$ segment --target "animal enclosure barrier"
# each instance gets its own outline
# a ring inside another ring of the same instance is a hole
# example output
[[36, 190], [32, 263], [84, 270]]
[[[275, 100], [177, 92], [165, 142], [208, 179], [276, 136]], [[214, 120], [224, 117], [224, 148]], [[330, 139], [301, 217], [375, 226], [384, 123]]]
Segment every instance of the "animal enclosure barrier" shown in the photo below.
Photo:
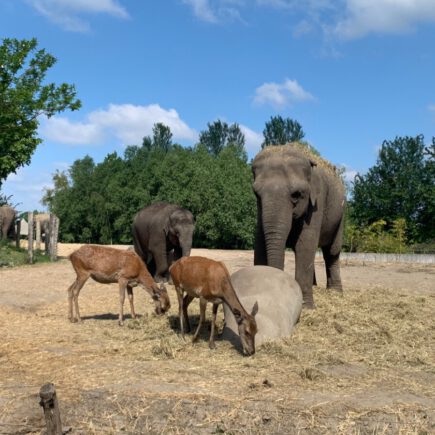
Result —
[[[59, 224], [59, 219], [54, 214], [50, 213], [47, 226], [44, 226], [44, 235], [45, 253], [49, 256], [51, 261], [57, 261], [57, 252]], [[42, 228], [40, 220], [36, 219], [33, 212], [28, 212], [28, 259], [30, 264], [33, 264], [34, 242], [35, 241], [36, 249], [39, 250], [41, 246], [42, 232]], [[35, 231], [36, 233], [36, 242], [34, 239]]]

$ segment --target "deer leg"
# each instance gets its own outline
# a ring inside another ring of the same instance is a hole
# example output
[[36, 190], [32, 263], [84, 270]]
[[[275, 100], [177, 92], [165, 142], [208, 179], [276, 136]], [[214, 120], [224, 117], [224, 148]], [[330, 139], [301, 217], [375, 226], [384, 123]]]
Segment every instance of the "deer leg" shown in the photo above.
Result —
[[125, 293], [127, 286], [127, 281], [123, 280], [119, 280], [119, 295], [120, 299], [119, 300], [120, 304], [119, 313], [119, 321], [118, 319], [119, 326], [123, 326], [123, 309], [125, 298]]
[[136, 314], [134, 308], [134, 303], [133, 288], [129, 285], [127, 285], [127, 292], [130, 305], [131, 313], [132, 318], [134, 319], [136, 318]]
[[213, 313], [211, 326], [211, 330], [209, 342], [209, 348], [211, 349], [215, 349], [216, 347], [214, 340], [215, 334], [215, 329], [217, 313], [219, 305], [216, 303], [214, 303], [213, 306]]
[[[81, 289], [87, 280], [89, 275], [78, 275], [75, 281], [68, 290], [68, 294], [70, 315], [70, 322], [81, 322], [81, 320], [78, 302], [78, 297]], [[74, 317], [73, 310], [73, 300], [76, 314], [76, 317]]]
[[206, 299], [205, 299], [201, 297], [200, 300], [200, 316], [199, 323], [196, 330], [194, 335], [192, 339], [192, 343], [196, 342], [203, 322], [204, 321], [206, 308], [207, 303]]
[[176, 291], [178, 300], [179, 310], [179, 315], [180, 329], [183, 340], [185, 339], [184, 334], [184, 318], [183, 311], [184, 313], [183, 300], [183, 290], [177, 286], [175, 286]]
[[186, 327], [186, 332], [190, 332], [191, 331], [190, 322], [188, 317], [188, 313], [187, 309], [191, 302], [194, 298], [188, 294], [187, 293], [184, 297], [183, 302], [183, 312], [184, 320]]

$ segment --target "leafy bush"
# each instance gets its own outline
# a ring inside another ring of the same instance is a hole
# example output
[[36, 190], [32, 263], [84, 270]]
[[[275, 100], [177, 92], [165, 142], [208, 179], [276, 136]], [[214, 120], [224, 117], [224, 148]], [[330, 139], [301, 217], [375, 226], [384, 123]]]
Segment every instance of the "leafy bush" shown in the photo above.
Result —
[[[20, 248], [16, 248], [14, 245], [7, 241], [0, 241], [0, 267], [13, 267], [28, 264], [28, 254], [26, 249]], [[34, 253], [34, 257], [33, 259], [35, 263], [44, 262], [50, 261], [50, 258], [43, 251], [36, 250]]]

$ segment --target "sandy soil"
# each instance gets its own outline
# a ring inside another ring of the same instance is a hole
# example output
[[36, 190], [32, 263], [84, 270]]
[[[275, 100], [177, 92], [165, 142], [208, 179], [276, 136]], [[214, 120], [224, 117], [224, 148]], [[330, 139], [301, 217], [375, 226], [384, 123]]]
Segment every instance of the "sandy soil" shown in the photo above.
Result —
[[[295, 334], [289, 339], [260, 349], [253, 358], [244, 358], [227, 343], [217, 340], [217, 351], [207, 349], [208, 332], [204, 331], [203, 340], [193, 347], [179, 338], [175, 291], [169, 289], [173, 305], [169, 315], [159, 319], [153, 315], [151, 302], [137, 291], [136, 310], [142, 317], [138, 320], [129, 319], [122, 329], [116, 323], [118, 308], [117, 285], [106, 286], [88, 281], [79, 297], [83, 324], [70, 324], [67, 319], [66, 289], [76, 277], [67, 259], [55, 263], [0, 270], [0, 410], [0, 433], [41, 433], [44, 424], [37, 397], [39, 389], [44, 382], [53, 382], [57, 387], [64, 426], [72, 427], [72, 433], [401, 433], [429, 433], [435, 429], [435, 370], [433, 309], [435, 305], [435, 266], [400, 264], [364, 265], [356, 263], [341, 265], [345, 294], [342, 298], [325, 290], [325, 276], [321, 260], [316, 261], [318, 285], [314, 293], [318, 308], [314, 313], [304, 313]], [[253, 263], [253, 251], [198, 250], [191, 253], [225, 261], [231, 273]], [[59, 245], [59, 255], [65, 257], [80, 245]], [[294, 266], [292, 253], [287, 253], [285, 270], [293, 274]], [[384, 313], [392, 311], [392, 323], [383, 323]], [[368, 356], [371, 339], [376, 351]], [[349, 353], [340, 351], [349, 342]], [[402, 323], [405, 335], [399, 337]], [[387, 307], [394, 305], [394, 312]], [[352, 335], [346, 329], [349, 324]]]

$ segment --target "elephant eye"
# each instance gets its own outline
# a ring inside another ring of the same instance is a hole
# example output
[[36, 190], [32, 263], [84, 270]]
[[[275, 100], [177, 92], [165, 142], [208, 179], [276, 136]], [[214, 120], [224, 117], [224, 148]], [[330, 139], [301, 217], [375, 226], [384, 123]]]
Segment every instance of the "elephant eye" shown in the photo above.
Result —
[[291, 201], [295, 203], [299, 201], [302, 197], [302, 193], [300, 191], [296, 191], [291, 194]]

